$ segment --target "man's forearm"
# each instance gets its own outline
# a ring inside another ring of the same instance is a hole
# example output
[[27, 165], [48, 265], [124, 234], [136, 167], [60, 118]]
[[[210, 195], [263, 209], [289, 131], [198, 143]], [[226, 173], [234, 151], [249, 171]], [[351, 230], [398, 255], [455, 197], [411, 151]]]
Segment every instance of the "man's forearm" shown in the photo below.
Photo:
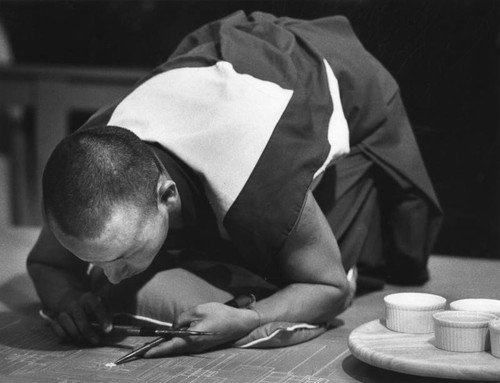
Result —
[[266, 323], [274, 321], [304, 322], [314, 324], [330, 322], [345, 309], [345, 305], [348, 294], [348, 288], [346, 285], [338, 286], [314, 284], [302, 284], [296, 283], [285, 287], [271, 296], [256, 303], [255, 308], [261, 317], [261, 322]]
[[29, 254], [27, 260], [27, 265], [28, 272], [34, 283], [37, 292], [45, 308], [53, 311], [58, 312], [64, 300], [81, 294], [89, 290], [89, 282], [86, 272], [88, 265], [75, 257], [68, 251], [62, 247], [46, 226], [44, 226], [35, 245]]

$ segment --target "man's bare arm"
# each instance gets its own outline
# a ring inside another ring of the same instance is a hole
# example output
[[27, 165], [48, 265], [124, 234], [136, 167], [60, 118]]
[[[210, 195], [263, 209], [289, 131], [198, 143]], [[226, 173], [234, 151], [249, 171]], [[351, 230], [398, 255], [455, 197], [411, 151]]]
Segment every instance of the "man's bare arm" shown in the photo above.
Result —
[[284, 277], [290, 284], [268, 298], [257, 303], [256, 308], [262, 316], [263, 322], [282, 320], [297, 322], [319, 323], [330, 321], [344, 310], [349, 288], [345, 272], [342, 264], [340, 251], [333, 233], [327, 221], [316, 202], [311, 192], [308, 192], [301, 216], [294, 230], [290, 235], [279, 255], [281, 268]]
[[345, 272], [342, 265], [339, 248], [329, 225], [311, 193], [308, 193], [302, 214], [296, 227], [288, 239], [279, 256], [283, 275], [290, 284], [269, 297], [256, 303], [255, 310], [237, 309], [218, 303], [208, 303], [197, 306], [181, 314], [174, 324], [179, 327], [189, 327], [194, 330], [214, 331], [217, 335], [208, 337], [174, 338], [149, 351], [145, 356], [150, 357], [181, 354], [192, 352], [200, 352], [218, 345], [240, 339], [261, 324], [276, 321], [319, 323], [329, 322], [345, 309], [349, 288]]

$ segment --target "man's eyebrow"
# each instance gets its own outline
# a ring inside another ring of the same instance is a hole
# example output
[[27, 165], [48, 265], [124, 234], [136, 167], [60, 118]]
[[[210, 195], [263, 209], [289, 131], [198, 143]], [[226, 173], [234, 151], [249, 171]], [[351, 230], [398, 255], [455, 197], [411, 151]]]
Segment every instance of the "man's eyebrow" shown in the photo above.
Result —
[[98, 263], [105, 264], [114, 262], [118, 260], [123, 259], [127, 257], [129, 253], [125, 252], [123, 252], [116, 257], [110, 260], [103, 260], [95, 262]]
[[116, 257], [110, 260], [104, 261], [99, 261], [99, 263], [110, 263], [116, 261], [120, 259], [124, 259], [144, 249], [144, 244], [140, 245], [142, 246], [133, 246], [127, 250], [123, 252], [122, 252]]
[[121, 256], [118, 257], [110, 260], [101, 260], [92, 262], [90, 263], [99, 264], [109, 264], [117, 261], [118, 260], [124, 258]]

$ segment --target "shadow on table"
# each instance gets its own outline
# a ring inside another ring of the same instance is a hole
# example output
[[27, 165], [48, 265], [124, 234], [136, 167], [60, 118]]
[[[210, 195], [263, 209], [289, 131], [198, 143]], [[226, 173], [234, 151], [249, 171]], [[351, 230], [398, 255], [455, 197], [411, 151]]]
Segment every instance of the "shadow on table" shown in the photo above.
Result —
[[0, 312], [0, 347], [7, 347], [15, 349], [19, 349], [45, 351], [66, 351], [78, 348], [68, 344], [64, 344], [54, 337], [50, 329], [42, 320], [37, 318], [35, 314], [32, 316], [27, 316], [14, 312]]
[[[405, 374], [382, 369], [367, 364], [359, 360], [352, 355], [347, 356], [342, 363], [342, 367], [345, 373], [357, 381], [367, 383], [387, 383], [391, 382], [404, 383], [449, 383], [453, 382], [457, 383], [462, 382], [470, 382], [470, 380], [462, 380], [438, 378], [424, 377]], [[478, 383], [482, 381], [474, 381]]]
[[[55, 337], [52, 332], [48, 323], [39, 316], [39, 312], [41, 305], [36, 296], [31, 280], [27, 274], [20, 274], [14, 276], [0, 286], [0, 347], [5, 346], [20, 349], [46, 351], [64, 351], [91, 348], [87, 346], [64, 343]], [[106, 337], [99, 346], [111, 346], [115, 348], [125, 348], [130, 349], [134, 347], [122, 343], [124, 336], [115, 335]]]
[[106, 347], [121, 348], [131, 350], [135, 345], [124, 343], [124, 337], [119, 335], [113, 336], [107, 336], [98, 346], [89, 346], [82, 344], [73, 344], [59, 340], [52, 332], [49, 325], [42, 319], [36, 315], [30, 316], [26, 316], [13, 312], [0, 312], [0, 348], [7, 347], [17, 349], [44, 351], [64, 351], [88, 349], [96, 349]]
[[19, 274], [14, 276], [1, 285], [0, 286], [0, 309], [3, 311], [10, 311], [18, 313], [20, 315], [32, 316], [37, 312], [39, 304], [32, 282], [28, 275], [25, 273], [23, 274]]

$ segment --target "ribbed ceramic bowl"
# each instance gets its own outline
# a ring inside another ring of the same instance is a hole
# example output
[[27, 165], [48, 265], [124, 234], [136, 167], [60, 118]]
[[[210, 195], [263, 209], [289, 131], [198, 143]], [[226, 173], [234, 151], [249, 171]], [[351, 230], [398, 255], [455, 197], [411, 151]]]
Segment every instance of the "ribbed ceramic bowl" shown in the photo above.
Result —
[[497, 320], [490, 321], [489, 324], [491, 351], [492, 355], [498, 358], [500, 358], [500, 319], [495, 319]]
[[458, 352], [478, 352], [488, 350], [490, 345], [489, 334], [489, 322], [497, 318], [494, 314], [479, 312], [449, 310], [433, 314], [434, 323], [435, 341], [436, 347], [444, 350]]
[[500, 300], [492, 299], [461, 299], [450, 303], [450, 310], [464, 311], [485, 312], [493, 314], [500, 318]]
[[433, 332], [433, 320], [432, 315], [437, 312], [444, 310], [446, 303], [446, 298], [432, 294], [407, 292], [409, 293], [401, 293], [391, 294], [384, 297], [386, 316], [386, 325], [389, 329], [397, 332], [419, 334], [429, 333]]

